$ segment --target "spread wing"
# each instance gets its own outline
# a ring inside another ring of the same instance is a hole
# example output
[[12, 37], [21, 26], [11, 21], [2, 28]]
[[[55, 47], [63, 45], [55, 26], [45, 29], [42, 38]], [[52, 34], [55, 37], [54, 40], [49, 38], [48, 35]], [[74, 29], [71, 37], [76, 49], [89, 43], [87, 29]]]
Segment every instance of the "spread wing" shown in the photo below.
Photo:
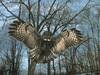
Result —
[[28, 25], [28, 24], [17, 21], [14, 21], [11, 25], [10, 23], [9, 31], [9, 35], [15, 38], [19, 41], [23, 42], [29, 49], [33, 49], [37, 44], [37, 42], [39, 38], [37, 34], [36, 29], [30, 25]]
[[40, 54], [39, 44], [40, 40], [41, 37], [39, 36], [36, 30], [37, 29], [28, 24], [17, 21], [14, 21], [11, 25], [10, 23], [9, 32], [8, 31], [9, 35], [13, 37], [19, 41], [24, 43], [29, 49], [29, 53], [30, 57], [33, 61], [38, 59], [40, 57], [38, 57]]
[[81, 43], [82, 39], [83, 39], [81, 34], [80, 31], [79, 31], [74, 28], [72, 29], [68, 30], [70, 31], [66, 30], [64, 31], [59, 35], [55, 38], [55, 45], [52, 49], [54, 53], [60, 53], [64, 51], [66, 49], [72, 46], [74, 46], [80, 43]]
[[42, 50], [41, 43], [43, 39], [41, 39], [41, 35], [40, 37], [36, 30], [36, 28], [31, 26], [31, 25], [17, 21], [14, 21], [11, 25], [10, 23], [9, 32], [8, 31], [9, 35], [13, 37], [19, 41], [24, 43], [29, 49], [29, 53], [30, 57], [31, 60], [37, 62], [48, 62], [46, 61], [51, 60], [51, 57], [54, 57], [52, 53], [49, 52], [51, 51], [44, 50], [46, 51]]

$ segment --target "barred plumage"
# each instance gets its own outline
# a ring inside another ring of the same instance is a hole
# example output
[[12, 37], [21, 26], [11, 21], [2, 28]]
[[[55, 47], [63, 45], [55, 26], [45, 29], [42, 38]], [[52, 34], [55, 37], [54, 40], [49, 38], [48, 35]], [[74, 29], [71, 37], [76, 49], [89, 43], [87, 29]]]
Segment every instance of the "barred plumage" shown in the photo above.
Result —
[[17, 21], [14, 21], [11, 25], [10, 23], [9, 31], [9, 35], [13, 37], [19, 41], [23, 42], [29, 49], [29, 53], [31, 60], [35, 62], [42, 63], [44, 62], [45, 63], [49, 61], [54, 59], [57, 55], [58, 54], [62, 52], [66, 49], [70, 47], [80, 43], [82, 40], [82, 36], [80, 32], [81, 31], [79, 31], [74, 28], [69, 30], [65, 30], [61, 32], [58, 36], [54, 37], [51, 32], [45, 31], [47, 32], [44, 32], [42, 36], [40, 35], [39, 34], [36, 29], [36, 28], [31, 26], [31, 25]]

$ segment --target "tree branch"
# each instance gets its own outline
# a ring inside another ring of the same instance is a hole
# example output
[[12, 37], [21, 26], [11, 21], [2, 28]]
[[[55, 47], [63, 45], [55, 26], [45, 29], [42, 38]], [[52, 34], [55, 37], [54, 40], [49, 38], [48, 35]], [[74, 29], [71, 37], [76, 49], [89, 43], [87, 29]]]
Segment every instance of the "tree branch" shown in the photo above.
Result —
[[38, 24], [39, 26], [39, 22], [40, 12], [40, 1], [42, 0], [38, 0], [38, 4], [37, 15], [37, 28], [39, 31], [39, 27]]
[[19, 18], [21, 17], [16, 16], [13, 12], [12, 13], [2, 1], [1, 3], [9, 13], [13, 15], [14, 17], [23, 22], [24, 21]]
[[50, 8], [47, 15], [46, 15], [39, 25], [38, 28], [38, 30], [41, 26], [43, 24], [50, 14], [53, 7], [56, 1], [57, 0], [54, 0], [51, 6], [50, 7]]
[[22, 0], [20, 0], [19, 12], [19, 19], [21, 15], [21, 10], [22, 4]]
[[62, 30], [72, 21], [82, 12], [87, 9], [84, 8], [86, 8], [90, 1], [91, 0], [89, 0], [85, 6], [76, 14], [66, 23], [63, 24], [57, 28], [57, 30], [62, 27], [64, 28]]
[[[27, 6], [23, 1], [22, 4], [26, 7], [29, 12], [29, 14], [32, 20], [33, 25], [35, 28], [35, 22], [33, 14], [31, 10], [32, 6], [31, 5]], [[29, 5], [29, 0], [28, 3]]]

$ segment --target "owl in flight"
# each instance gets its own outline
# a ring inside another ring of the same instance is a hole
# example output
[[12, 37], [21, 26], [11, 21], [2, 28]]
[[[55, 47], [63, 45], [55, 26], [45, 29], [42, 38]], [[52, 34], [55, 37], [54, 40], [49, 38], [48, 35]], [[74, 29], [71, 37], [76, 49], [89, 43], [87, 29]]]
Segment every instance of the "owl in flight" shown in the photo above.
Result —
[[8, 32], [10, 36], [21, 42], [22, 42], [29, 48], [29, 52], [30, 58], [33, 62], [41, 63], [45, 63], [54, 59], [55, 57], [66, 49], [72, 46], [74, 46], [78, 44], [82, 41], [82, 36], [80, 32], [81, 31], [79, 31], [74, 28], [69, 30], [65, 30], [61, 32], [58, 36], [54, 36], [51, 32], [47, 31], [45, 31], [41, 36], [38, 32], [35, 27], [33, 27], [30, 25], [24, 22], [25, 23], [18, 21], [12, 21], [14, 22], [10, 24], [9, 28], [9, 32]]

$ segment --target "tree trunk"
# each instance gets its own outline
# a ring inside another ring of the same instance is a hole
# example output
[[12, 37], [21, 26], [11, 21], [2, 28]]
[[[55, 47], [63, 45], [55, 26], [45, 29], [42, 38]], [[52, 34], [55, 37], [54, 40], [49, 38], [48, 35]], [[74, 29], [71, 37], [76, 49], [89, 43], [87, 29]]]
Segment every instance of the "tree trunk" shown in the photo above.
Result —
[[48, 63], [48, 75], [50, 75], [51, 72], [49, 71], [51, 70], [50, 67], [50, 60]]
[[31, 59], [29, 59], [28, 62], [28, 75], [36, 75], [34, 73], [35, 71], [36, 63], [31, 61]]
[[53, 59], [53, 65], [54, 75], [56, 75], [56, 70], [54, 64], [55, 66], [54, 61]]
[[4, 73], [2, 69], [0, 69], [0, 75], [4, 75]]

